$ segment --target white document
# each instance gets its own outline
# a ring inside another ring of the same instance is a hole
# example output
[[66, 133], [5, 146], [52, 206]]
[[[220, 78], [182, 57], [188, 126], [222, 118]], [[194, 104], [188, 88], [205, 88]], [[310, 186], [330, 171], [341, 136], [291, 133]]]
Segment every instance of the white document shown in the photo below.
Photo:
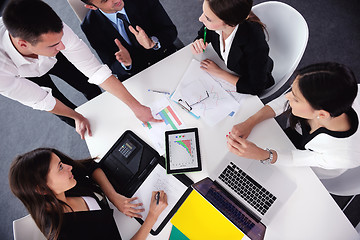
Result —
[[[194, 58], [201, 62], [202, 60], [209, 59], [213, 61], [222, 69], [232, 74], [237, 75], [236, 73], [228, 69], [224, 62], [218, 55], [214, 49], [211, 43], [207, 45], [206, 51], [200, 54], [194, 56], [196, 57]], [[244, 97], [247, 94], [243, 94], [236, 92], [236, 87], [228, 82], [222, 79], [212, 76], [221, 86], [226, 91], [238, 102], [241, 103], [241, 101]]]
[[156, 230], [160, 225], [176, 204], [188, 188], [180, 181], [172, 175], [168, 175], [163, 167], [158, 164], [135, 193], [134, 193], [133, 197], [138, 197], [138, 201], [143, 203], [143, 207], [145, 208], [145, 211], [141, 213], [144, 221], [149, 212], [152, 193], [154, 191], [158, 191], [163, 190], [167, 195], [168, 206], [164, 210], [160, 215], [157, 220], [152, 229]]
[[[214, 126], [222, 120], [232, 112], [236, 112], [239, 108], [240, 104], [224, 89], [221, 86], [210, 74], [200, 68], [200, 62], [194, 59], [193, 59], [171, 98], [173, 100], [177, 103], [180, 99], [184, 102], [191, 103], [194, 99], [198, 99], [200, 102], [191, 106], [192, 108], [191, 112], [196, 115], [201, 117], [209, 126]], [[209, 96], [208, 98], [204, 99], [204, 90], [205, 88]], [[187, 91], [191, 85], [192, 87], [192, 92]]]
[[153, 143], [156, 149], [160, 156], [165, 154], [165, 131], [172, 130], [176, 130], [181, 129], [186, 127], [184, 123], [171, 105], [169, 99], [165, 97], [161, 97], [158, 101], [152, 103], [148, 103], [153, 115], [155, 119], [162, 119], [165, 121], [160, 123], [154, 122], [148, 123], [148, 126], [145, 126], [142, 122], [138, 121], [142, 124], [143, 128], [147, 133], [149, 137]]

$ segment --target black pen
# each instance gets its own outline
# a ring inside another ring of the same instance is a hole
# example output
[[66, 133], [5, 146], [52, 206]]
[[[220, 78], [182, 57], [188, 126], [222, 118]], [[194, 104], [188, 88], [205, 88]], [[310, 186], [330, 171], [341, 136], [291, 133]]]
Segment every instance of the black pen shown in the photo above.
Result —
[[157, 206], [159, 203], [160, 192], [158, 191], [155, 196]]

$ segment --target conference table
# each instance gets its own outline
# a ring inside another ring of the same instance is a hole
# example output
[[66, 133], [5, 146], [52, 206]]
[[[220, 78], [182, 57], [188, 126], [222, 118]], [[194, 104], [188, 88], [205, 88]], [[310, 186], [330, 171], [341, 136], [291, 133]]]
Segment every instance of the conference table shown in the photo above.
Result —
[[[283, 167], [274, 165], [297, 184], [296, 190], [280, 211], [267, 227], [265, 239], [282, 240], [303, 239], [359, 239], [358, 234], [341, 210], [317, 177], [309, 167]], [[123, 133], [127, 130], [131, 130], [151, 146], [154, 147], [151, 140], [141, 124], [130, 109], [122, 102], [111, 94], [106, 92], [80, 106], [75, 110], [87, 117], [91, 125], [93, 136], [86, 136], [85, 140], [92, 157], [102, 158]], [[242, 101], [239, 111], [233, 116], [228, 116], [214, 127], [209, 127], [200, 119], [195, 118], [176, 104], [171, 105], [188, 127], [197, 127], [199, 132], [200, 147], [203, 171], [186, 174], [195, 182], [201, 180], [215, 170], [219, 162], [227, 152], [226, 136], [234, 124], [241, 122], [264, 106], [257, 96], [246, 95]], [[163, 95], [147, 91], [151, 89], [173, 92], [194, 56], [192, 54], [188, 45], [172, 55], [155, 64], [124, 82], [125, 86], [133, 96], [143, 104], [148, 106]], [[270, 119], [263, 122], [254, 128], [248, 139], [256, 143], [259, 147], [277, 149], [295, 149], [292, 144], [274, 119]], [[123, 239], [130, 239], [141, 226], [138, 222], [115, 210], [114, 216], [121, 235]], [[149, 235], [147, 239], [168, 239], [170, 234], [172, 225], [169, 221], [162, 231], [156, 236]]]

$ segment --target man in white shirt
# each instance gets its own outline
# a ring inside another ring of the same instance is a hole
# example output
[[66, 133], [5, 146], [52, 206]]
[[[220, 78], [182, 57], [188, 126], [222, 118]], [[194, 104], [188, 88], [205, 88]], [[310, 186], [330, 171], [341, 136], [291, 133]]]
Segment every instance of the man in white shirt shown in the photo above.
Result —
[[[154, 119], [149, 108], [142, 105], [130, 94], [118, 79], [111, 74], [111, 70], [105, 65], [100, 63], [87, 47], [67, 25], [63, 23], [50, 6], [39, 0], [28, 1], [24, 0], [15, 0], [9, 2], [4, 11], [0, 23], [0, 94], [20, 102], [35, 109], [48, 111], [55, 114], [73, 119], [75, 123], [76, 130], [83, 140], [86, 132], [91, 136], [90, 126], [87, 119], [72, 109], [75, 106], [67, 106], [52, 94], [52, 84], [47, 84], [51, 81], [44, 81], [44, 76], [48, 76], [52, 69], [68, 60], [88, 78], [88, 82], [96, 84], [117, 97], [130, 107], [138, 118], [145, 123], [149, 121], [159, 121]], [[76, 85], [78, 80], [75, 75], [70, 79], [65, 80], [71, 85]], [[62, 65], [62, 71], [67, 72], [70, 70]], [[42, 86], [35, 84], [40, 78]], [[96, 95], [97, 90], [93, 90], [91, 94]], [[82, 91], [87, 93], [87, 88]]]

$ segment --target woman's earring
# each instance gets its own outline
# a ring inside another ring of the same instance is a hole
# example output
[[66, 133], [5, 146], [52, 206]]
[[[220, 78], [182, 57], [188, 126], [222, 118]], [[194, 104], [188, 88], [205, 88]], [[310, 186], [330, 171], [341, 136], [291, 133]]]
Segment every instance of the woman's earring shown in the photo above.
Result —
[[317, 119], [320, 119], [320, 116], [317, 116]]

